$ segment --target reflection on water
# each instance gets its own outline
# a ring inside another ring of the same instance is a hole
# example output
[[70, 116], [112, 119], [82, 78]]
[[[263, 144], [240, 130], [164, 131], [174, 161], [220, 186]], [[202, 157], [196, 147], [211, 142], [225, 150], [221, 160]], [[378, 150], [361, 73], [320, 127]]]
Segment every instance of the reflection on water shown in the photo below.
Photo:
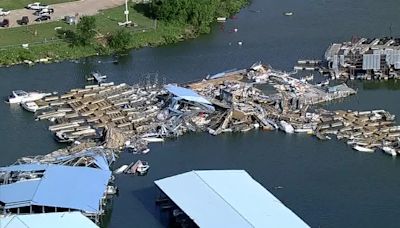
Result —
[[400, 90], [400, 81], [396, 80], [388, 80], [384, 81], [367, 81], [363, 82], [363, 89], [368, 90], [386, 89], [391, 90]]

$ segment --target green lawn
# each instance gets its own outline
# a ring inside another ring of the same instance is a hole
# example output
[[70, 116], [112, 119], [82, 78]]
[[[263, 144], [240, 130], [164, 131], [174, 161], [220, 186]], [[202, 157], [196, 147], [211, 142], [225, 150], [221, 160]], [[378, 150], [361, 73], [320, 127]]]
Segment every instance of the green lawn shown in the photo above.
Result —
[[[75, 25], [69, 25], [61, 21], [59, 21], [8, 29], [0, 29], [0, 65], [7, 65], [20, 62], [24, 60], [36, 60], [40, 58], [50, 57], [54, 59], [74, 59], [98, 54], [110, 54], [114, 52], [107, 47], [103, 47], [98, 44], [85, 47], [78, 46], [72, 47], [67, 43], [57, 37], [56, 27], [60, 27], [64, 29], [75, 29]], [[112, 9], [104, 10], [95, 16], [97, 28], [98, 32], [103, 35], [122, 29], [126, 29], [132, 33], [133, 37], [132, 41], [128, 45], [129, 48], [138, 48], [148, 46], [154, 46], [169, 43], [173, 43], [187, 36], [191, 31], [187, 25], [157, 22], [157, 29], [154, 29], [154, 20], [145, 16], [141, 13], [134, 9], [132, 4], [130, 8], [130, 20], [138, 25], [126, 28], [118, 26], [118, 22], [122, 22], [125, 20], [124, 11], [124, 6], [117, 7]], [[29, 49], [22, 49], [21, 44], [29, 43]]]
[[[69, 25], [61, 21], [56, 22], [52, 22], [8, 29], [0, 29], [0, 48], [11, 45], [20, 45], [26, 43], [37, 43], [57, 39], [55, 27], [61, 27], [64, 29], [74, 29], [74, 26]], [[123, 14], [124, 6], [118, 7], [102, 11], [97, 15], [95, 16], [97, 28], [100, 33], [105, 34], [122, 28], [117, 23], [125, 21], [125, 15]], [[154, 21], [151, 19], [138, 12], [132, 7], [130, 7], [130, 20], [136, 23], [137, 27], [126, 28], [134, 32], [140, 32], [154, 28]]]
[[62, 22], [52, 22], [50, 23], [46, 23], [34, 25], [20, 27], [9, 29], [0, 29], [0, 48], [5, 46], [14, 45], [20, 45], [26, 43], [30, 43], [30, 44], [34, 43], [47, 41], [49, 40], [56, 39], [56, 32], [55, 27], [60, 27], [65, 28], [74, 27]]
[[44, 4], [54, 4], [66, 2], [77, 1], [75, 0], [0, 0], [0, 8], [9, 9], [9, 10], [14, 9], [19, 9], [23, 8], [29, 4], [35, 2], [40, 2]]

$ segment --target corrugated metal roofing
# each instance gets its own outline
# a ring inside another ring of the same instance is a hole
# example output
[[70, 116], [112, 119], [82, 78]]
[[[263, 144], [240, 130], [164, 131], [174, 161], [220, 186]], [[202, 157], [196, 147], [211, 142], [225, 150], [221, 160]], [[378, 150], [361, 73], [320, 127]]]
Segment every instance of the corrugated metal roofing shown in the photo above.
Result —
[[[23, 206], [32, 205], [56, 207], [69, 208], [84, 211], [88, 213], [95, 213], [99, 212], [99, 205], [111, 175], [110, 171], [84, 167], [77, 167], [54, 165], [48, 165], [42, 178], [38, 180], [33, 180], [21, 181], [10, 184], [0, 185], [0, 201], [5, 203], [5, 208], [15, 208]], [[15, 171], [29, 167], [23, 164], [21, 169], [18, 165], [1, 169], [10, 171]], [[43, 170], [43, 166], [37, 166], [38, 170]], [[32, 165], [29, 170], [34, 171]]]
[[99, 227], [89, 219], [83, 215], [79, 212], [63, 212], [61, 213], [50, 213], [40, 214], [18, 215], [13, 215], [0, 218], [0, 228], [56, 228], [54, 227], [61, 228], [83, 227], [86, 228], [97, 228]]
[[197, 224], [201, 227], [228, 227], [232, 228], [253, 227], [310, 227], [256, 181], [244, 170], [211, 170], [209, 171], [193, 171], [170, 177], [155, 181], [155, 184]]
[[186, 100], [189, 101], [201, 103], [205, 104], [212, 105], [212, 103], [203, 97], [198, 94], [194, 91], [190, 89], [177, 86], [176, 86], [170, 84], [165, 86], [165, 88], [171, 93], [176, 96]]
[[7, 172], [12, 171], [26, 171], [41, 170], [45, 170], [48, 166], [48, 164], [44, 164], [33, 163], [29, 164], [13, 165], [5, 167], [0, 167], [0, 172], [3, 171]]

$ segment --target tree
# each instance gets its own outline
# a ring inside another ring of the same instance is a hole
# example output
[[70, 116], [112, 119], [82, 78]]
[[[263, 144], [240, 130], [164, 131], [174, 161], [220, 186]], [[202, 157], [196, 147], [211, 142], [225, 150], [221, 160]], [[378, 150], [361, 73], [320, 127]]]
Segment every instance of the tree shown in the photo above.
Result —
[[92, 41], [96, 34], [96, 22], [94, 17], [90, 16], [83, 16], [80, 20], [77, 26], [77, 38], [80, 44], [84, 46], [89, 45]]
[[122, 29], [121, 29], [116, 32], [116, 33], [111, 35], [108, 39], [108, 45], [113, 49], [117, 51], [122, 51], [127, 50], [132, 39], [132, 37], [131, 33], [126, 30]]

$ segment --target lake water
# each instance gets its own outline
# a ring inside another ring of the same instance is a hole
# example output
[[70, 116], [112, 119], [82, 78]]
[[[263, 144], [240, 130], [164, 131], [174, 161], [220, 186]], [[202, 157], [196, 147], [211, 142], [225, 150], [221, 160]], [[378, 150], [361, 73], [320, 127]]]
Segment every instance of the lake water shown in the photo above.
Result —
[[[400, 185], [397, 181], [400, 170], [400, 162], [379, 152], [372, 154], [355, 152], [346, 144], [337, 140], [321, 141], [307, 135], [286, 135], [280, 132], [251, 131], [243, 134], [224, 134], [216, 137], [203, 133], [186, 135], [180, 138], [151, 146], [151, 152], [146, 155], [122, 154], [115, 167], [139, 159], [147, 160], [152, 168], [146, 177], [116, 176], [116, 183], [120, 189], [120, 195], [114, 199], [110, 216], [106, 225], [113, 228], [126, 227], [165, 227], [166, 220], [155, 206], [156, 189], [153, 180], [196, 169], [244, 169], [312, 227], [399, 227], [400, 219], [398, 208], [400, 204]], [[323, 0], [284, 0], [280, 1], [264, 0], [253, 0], [252, 4], [222, 26], [216, 24], [211, 34], [169, 46], [136, 50], [119, 59], [119, 65], [112, 64], [113, 57], [96, 57], [84, 59], [78, 63], [66, 62], [31, 67], [21, 66], [0, 69], [0, 96], [5, 97], [14, 89], [57, 91], [64, 91], [85, 85], [84, 75], [95, 69], [108, 75], [110, 81], [133, 83], [142, 81], [146, 73], [158, 73], [160, 81], [164, 76], [167, 82], [185, 82], [233, 68], [244, 68], [259, 60], [276, 68], [290, 71], [298, 58], [321, 58], [330, 43], [348, 40], [354, 35], [370, 37], [399, 36], [398, 16], [400, 5], [396, 0], [373, 1]], [[33, 121], [34, 117], [18, 107], [10, 107], [6, 104], [0, 104], [0, 142], [2, 146], [0, 164], [4, 166], [12, 163], [21, 156], [45, 154], [60, 147], [47, 130], [47, 123]], [[352, 86], [358, 89], [359, 94], [338, 103], [323, 105], [328, 109], [385, 109], [400, 117], [399, 90], [388, 89], [384, 86], [371, 90], [371, 85], [355, 81]], [[295, 12], [291, 18], [282, 15], [287, 11]], [[237, 33], [232, 32], [234, 28], [238, 29]], [[238, 46], [240, 40], [244, 45]]]

